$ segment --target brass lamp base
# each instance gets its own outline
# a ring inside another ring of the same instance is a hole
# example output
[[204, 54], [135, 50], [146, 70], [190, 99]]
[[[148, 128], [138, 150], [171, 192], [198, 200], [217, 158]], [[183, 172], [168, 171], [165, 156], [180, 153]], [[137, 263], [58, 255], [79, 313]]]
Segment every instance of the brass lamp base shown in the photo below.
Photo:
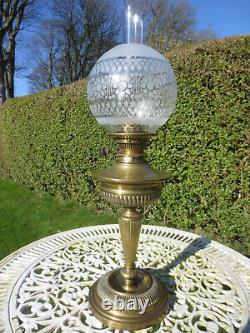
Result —
[[153, 276], [143, 270], [136, 268], [135, 263], [137, 250], [141, 227], [141, 222], [142, 216], [137, 210], [138, 207], [142, 207], [158, 199], [160, 195], [162, 187], [162, 182], [167, 176], [154, 170], [144, 161], [143, 154], [143, 150], [150, 138], [150, 134], [140, 131], [141, 127], [128, 125], [129, 126], [122, 126], [119, 133], [111, 134], [119, 145], [118, 156], [117, 160], [113, 166], [107, 168], [103, 171], [92, 173], [93, 176], [98, 179], [102, 197], [107, 201], [125, 207], [119, 221], [119, 225], [125, 261], [124, 268], [114, 270], [101, 277], [91, 288], [89, 296], [89, 300], [90, 306], [95, 316], [102, 322], [112, 329], [131, 330], [137, 330], [158, 324], [164, 317], [168, 308], [168, 300], [167, 293], [163, 285]]
[[112, 329], [129, 330], [134, 330], [143, 329], [158, 324], [165, 316], [169, 306], [167, 292], [161, 283], [154, 277], [150, 274], [137, 268], [134, 280], [134, 291], [129, 293], [124, 287], [123, 269], [117, 269], [109, 272], [96, 281], [90, 290], [89, 301], [92, 311], [96, 318]]

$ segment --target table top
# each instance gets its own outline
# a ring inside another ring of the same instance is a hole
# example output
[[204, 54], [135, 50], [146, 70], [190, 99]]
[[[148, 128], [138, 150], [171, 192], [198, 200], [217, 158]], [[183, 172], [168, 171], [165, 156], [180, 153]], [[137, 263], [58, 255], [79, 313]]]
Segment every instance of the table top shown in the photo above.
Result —
[[[106, 272], [123, 265], [123, 258], [118, 225], [101, 226], [81, 228], [47, 237], [31, 244], [15, 252], [0, 262], [0, 332], [11, 333], [42, 333], [115, 332], [105, 327], [94, 317], [89, 308], [88, 301], [89, 288], [93, 282]], [[218, 243], [197, 235], [166, 227], [148, 226], [143, 225], [138, 250], [137, 263], [139, 267], [149, 269], [165, 283], [169, 292], [171, 300], [171, 310], [159, 326], [139, 332], [180, 333], [244, 333], [250, 332], [250, 260], [236, 252]]]

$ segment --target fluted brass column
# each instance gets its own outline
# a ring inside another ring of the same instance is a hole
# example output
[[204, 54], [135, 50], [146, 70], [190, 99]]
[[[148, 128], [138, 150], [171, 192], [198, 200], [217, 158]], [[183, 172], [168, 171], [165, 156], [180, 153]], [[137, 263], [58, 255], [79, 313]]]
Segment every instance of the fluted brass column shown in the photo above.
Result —
[[[100, 172], [93, 173], [93, 176], [98, 179], [102, 197], [107, 201], [124, 207], [123, 212], [119, 220], [119, 224], [125, 262], [124, 267], [109, 272], [99, 279], [91, 288], [89, 298], [90, 305], [95, 316], [100, 320], [111, 328], [134, 330], [145, 328], [158, 323], [165, 316], [168, 306], [168, 299], [166, 290], [159, 281], [145, 270], [136, 268], [136, 254], [140, 235], [142, 214], [137, 211], [138, 207], [142, 207], [158, 199], [160, 195], [163, 181], [165, 176], [149, 167], [143, 157], [143, 150], [152, 135], [141, 131], [141, 126], [133, 126], [121, 126], [119, 132], [111, 135], [119, 145], [117, 159], [114, 165]], [[147, 307], [142, 315], [139, 309], [135, 310], [127, 309], [123, 310], [119, 310], [112, 308], [108, 310], [103, 308], [102, 303], [104, 298], [108, 300], [110, 304], [117, 298], [125, 302], [129, 301], [139, 302], [147, 301]]]
[[135, 265], [137, 248], [141, 229], [141, 221], [142, 215], [136, 211], [136, 208], [125, 208], [119, 220], [119, 225], [121, 237], [123, 248], [125, 263], [122, 273], [124, 277], [124, 282], [123, 289], [128, 292], [132, 292], [136, 290], [137, 286], [135, 282], [136, 272], [136, 267]]

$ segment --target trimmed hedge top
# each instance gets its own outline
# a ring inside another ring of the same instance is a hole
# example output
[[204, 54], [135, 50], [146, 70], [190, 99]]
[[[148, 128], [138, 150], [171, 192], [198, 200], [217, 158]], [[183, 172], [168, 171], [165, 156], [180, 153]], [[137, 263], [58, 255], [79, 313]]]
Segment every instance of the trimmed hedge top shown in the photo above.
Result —
[[[158, 169], [170, 171], [172, 176], [166, 183], [160, 201], [146, 210], [146, 218], [151, 222], [170, 226], [209, 235], [247, 254], [249, 250], [249, 187], [250, 181], [249, 158], [249, 70], [250, 36], [243, 36], [224, 40], [210, 42], [178, 50], [167, 55], [176, 73], [179, 93], [176, 111], [165, 126], [160, 130], [147, 150], [146, 155], [152, 166]], [[0, 154], [4, 159], [12, 177], [33, 189], [76, 199], [86, 205], [101, 209], [107, 209], [106, 203], [96, 199], [95, 186], [89, 173], [90, 170], [102, 168], [111, 163], [114, 157], [115, 146], [90, 114], [86, 97], [86, 85], [83, 80], [70, 85], [9, 101], [1, 108], [0, 124], [2, 148]]]

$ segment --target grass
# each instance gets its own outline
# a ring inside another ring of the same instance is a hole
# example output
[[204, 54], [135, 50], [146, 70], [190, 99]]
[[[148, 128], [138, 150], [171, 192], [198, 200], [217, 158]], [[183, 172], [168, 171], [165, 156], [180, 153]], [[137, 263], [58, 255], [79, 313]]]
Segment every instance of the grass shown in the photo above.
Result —
[[13, 182], [12, 180], [0, 178], [0, 260], [7, 255], [23, 246], [41, 238], [55, 233], [67, 230], [91, 225], [108, 224], [117, 222], [115, 216], [101, 215], [96, 215], [91, 211], [85, 207], [77, 204], [71, 201], [63, 201], [57, 198], [47, 195], [43, 195], [30, 191], [24, 186]]
[[[0, 260], [14, 251], [34, 241], [55, 233], [85, 226], [116, 223], [118, 219], [113, 215], [109, 215], [105, 214], [97, 215], [87, 208], [72, 201], [65, 201], [50, 195], [40, 194], [30, 191], [23, 185], [18, 184], [9, 179], [2, 179], [0, 176]], [[234, 248], [240, 252], [240, 249]], [[143, 222], [147, 224], [148, 221]]]

